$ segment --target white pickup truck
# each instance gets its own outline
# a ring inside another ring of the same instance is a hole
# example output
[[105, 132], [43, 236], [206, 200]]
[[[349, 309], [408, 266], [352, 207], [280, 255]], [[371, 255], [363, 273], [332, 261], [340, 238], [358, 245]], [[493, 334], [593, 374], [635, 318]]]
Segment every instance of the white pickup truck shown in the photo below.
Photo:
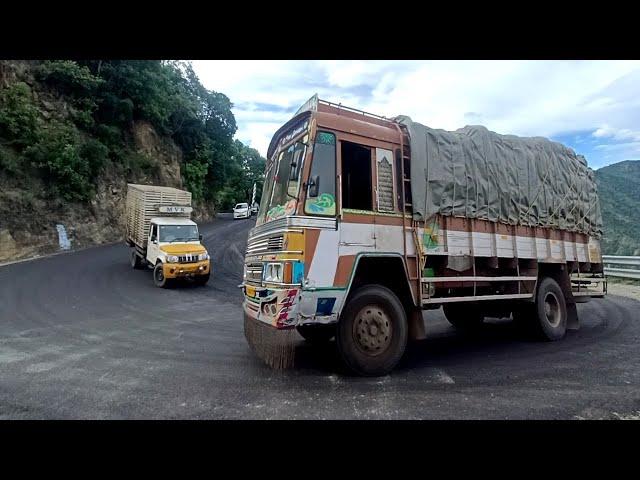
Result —
[[190, 219], [191, 210], [191, 193], [168, 187], [128, 184], [126, 208], [127, 222], [126, 241], [130, 248], [130, 261], [132, 268], [137, 269], [146, 266], [153, 270], [154, 284], [159, 287], [166, 287], [176, 278], [192, 278], [197, 284], [204, 285], [209, 281], [211, 271], [209, 254], [201, 243], [202, 237], [199, 233], [197, 224]]

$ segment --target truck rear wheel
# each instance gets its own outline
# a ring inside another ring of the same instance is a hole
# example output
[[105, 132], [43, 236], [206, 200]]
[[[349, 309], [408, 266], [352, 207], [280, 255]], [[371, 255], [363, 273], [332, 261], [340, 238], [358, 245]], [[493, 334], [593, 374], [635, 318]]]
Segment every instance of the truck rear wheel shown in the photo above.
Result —
[[142, 259], [138, 253], [137, 252], [135, 248], [131, 248], [130, 257], [130, 264], [133, 269], [140, 269], [142, 266]]
[[537, 289], [534, 304], [526, 304], [514, 310], [513, 314], [514, 320], [520, 323], [538, 338], [549, 341], [554, 341], [562, 339], [566, 335], [567, 319], [567, 309], [563, 291], [556, 281], [550, 277], [546, 277], [540, 281]]
[[388, 288], [378, 285], [372, 285], [363, 287], [356, 291], [343, 309], [336, 333], [336, 339], [338, 350], [347, 367], [354, 373], [364, 376], [378, 376], [387, 374], [396, 366], [401, 359], [405, 351], [408, 338], [408, 325], [405, 310], [396, 295]]
[[445, 303], [443, 306], [443, 311], [448, 322], [456, 328], [468, 330], [478, 328], [482, 326], [484, 319], [484, 315], [478, 311], [477, 305], [473, 305], [468, 302], [461, 302], [459, 303]]
[[154, 269], [153, 274], [154, 284], [158, 287], [163, 288], [167, 287], [169, 283], [169, 279], [164, 276], [163, 267], [163, 263], [157, 263]]
[[328, 343], [336, 334], [336, 324], [330, 324], [328, 325], [302, 325], [297, 327], [298, 333], [307, 341], [312, 344], [321, 344]]

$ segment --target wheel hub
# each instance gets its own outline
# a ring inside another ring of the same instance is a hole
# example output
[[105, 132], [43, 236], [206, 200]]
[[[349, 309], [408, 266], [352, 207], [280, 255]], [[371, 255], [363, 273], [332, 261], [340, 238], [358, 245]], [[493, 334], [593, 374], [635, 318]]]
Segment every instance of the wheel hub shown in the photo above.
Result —
[[380, 354], [385, 351], [391, 342], [392, 336], [392, 325], [389, 317], [383, 309], [378, 306], [371, 305], [365, 307], [357, 314], [353, 329], [353, 335], [355, 343], [360, 350], [368, 355], [374, 356]]
[[558, 299], [553, 292], [549, 292], [545, 295], [544, 302], [544, 312], [547, 320], [552, 327], [556, 327], [560, 324], [561, 318], [560, 307]]

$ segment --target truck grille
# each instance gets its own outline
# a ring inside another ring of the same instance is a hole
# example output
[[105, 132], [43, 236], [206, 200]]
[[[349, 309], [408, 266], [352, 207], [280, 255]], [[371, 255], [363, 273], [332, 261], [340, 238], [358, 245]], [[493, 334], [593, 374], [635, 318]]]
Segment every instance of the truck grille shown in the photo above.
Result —
[[263, 263], [251, 263], [246, 265], [246, 281], [252, 283], [261, 284], [262, 279], [263, 267]]
[[279, 251], [283, 250], [284, 246], [284, 234], [280, 234], [267, 238], [268, 239], [260, 238], [253, 240], [250, 239], [247, 248], [247, 254], [252, 255], [257, 255], [271, 251]]

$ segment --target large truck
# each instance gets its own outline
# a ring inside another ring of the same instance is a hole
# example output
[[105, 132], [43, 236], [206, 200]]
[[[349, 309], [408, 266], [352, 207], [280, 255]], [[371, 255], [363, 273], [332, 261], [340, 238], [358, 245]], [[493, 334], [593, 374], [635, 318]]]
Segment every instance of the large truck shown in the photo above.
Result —
[[176, 278], [190, 278], [200, 285], [206, 284], [210, 278], [211, 270], [209, 254], [201, 242], [203, 236], [199, 234], [197, 224], [190, 218], [192, 210], [190, 192], [168, 187], [132, 184], [128, 184], [126, 203], [126, 242], [130, 249], [130, 265], [135, 269], [146, 267], [153, 270], [153, 279], [156, 286], [167, 287]]
[[263, 357], [283, 352], [282, 338], [292, 339], [292, 330], [311, 342], [326, 342], [334, 337], [344, 364], [359, 375], [383, 375], [391, 371], [402, 357], [409, 339], [425, 337], [423, 310], [442, 308], [448, 321], [458, 329], [480, 328], [486, 317], [511, 317], [544, 340], [558, 340], [579, 326], [576, 304], [607, 294], [600, 245], [602, 222], [594, 175], [584, 158], [565, 146], [540, 137], [528, 138], [496, 134], [483, 127], [468, 127], [452, 132], [428, 128], [405, 117], [387, 118], [318, 99], [315, 95], [275, 134], [269, 146], [262, 199], [256, 225], [249, 233], [242, 287], [245, 334], [254, 351]]

